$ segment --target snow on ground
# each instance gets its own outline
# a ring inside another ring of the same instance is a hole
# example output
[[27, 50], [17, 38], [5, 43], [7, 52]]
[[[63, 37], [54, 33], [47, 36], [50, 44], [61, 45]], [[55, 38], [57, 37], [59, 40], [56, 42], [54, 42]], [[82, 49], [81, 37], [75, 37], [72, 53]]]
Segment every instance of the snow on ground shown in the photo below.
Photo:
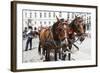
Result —
[[[73, 45], [72, 52], [72, 60], [78, 61], [83, 60], [81, 61], [86, 60], [90, 60], [91, 58], [91, 45], [90, 41], [91, 43], [91, 38], [86, 37], [84, 41], [80, 44], [79, 42], [74, 43], [80, 48], [79, 51], [76, 50], [74, 46]], [[39, 42], [38, 38], [34, 38], [32, 42], [33, 43], [32, 48], [32, 50], [24, 51], [25, 50], [26, 40], [23, 40], [23, 63], [32, 62], [42, 62], [44, 61], [40, 59], [41, 57], [38, 53], [38, 42]], [[67, 61], [67, 58], [66, 59]]]
[[76, 60], [90, 60], [91, 58], [91, 42], [90, 44], [91, 40], [91, 39], [86, 37], [84, 41], [80, 44], [78, 43], [74, 43], [79, 47], [79, 51], [78, 51], [73, 54], [72, 53], [72, 58], [74, 58]]

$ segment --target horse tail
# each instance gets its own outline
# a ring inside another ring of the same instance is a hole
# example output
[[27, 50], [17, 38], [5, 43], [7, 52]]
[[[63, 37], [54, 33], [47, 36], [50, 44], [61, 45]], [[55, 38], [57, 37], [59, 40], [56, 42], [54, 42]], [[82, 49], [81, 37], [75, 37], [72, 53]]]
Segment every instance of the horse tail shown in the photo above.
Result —
[[42, 30], [40, 31], [39, 32], [39, 42], [38, 49], [38, 53], [41, 54], [41, 49], [42, 51], [41, 45], [44, 45], [42, 44], [41, 44], [43, 40], [44, 40], [42, 34], [43, 36], [43, 30]]

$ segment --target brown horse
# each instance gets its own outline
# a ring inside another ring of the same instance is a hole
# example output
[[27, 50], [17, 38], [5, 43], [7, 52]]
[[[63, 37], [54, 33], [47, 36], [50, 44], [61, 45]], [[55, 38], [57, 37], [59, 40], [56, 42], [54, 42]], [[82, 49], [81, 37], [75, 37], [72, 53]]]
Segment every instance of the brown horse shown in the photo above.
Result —
[[[69, 24], [68, 25], [67, 21], [65, 21], [61, 19], [61, 21], [58, 17], [57, 20], [57, 22], [53, 24], [52, 28], [43, 29], [41, 30], [39, 38], [40, 38], [39, 46], [38, 50], [40, 54], [41, 53], [41, 49], [42, 47], [43, 55], [45, 55], [45, 60], [50, 60], [50, 52], [52, 48], [55, 52], [54, 51], [55, 60], [57, 60], [57, 52], [59, 52], [59, 57], [61, 57], [64, 61], [66, 56], [64, 54], [63, 56], [63, 51], [70, 51], [72, 47], [72, 45], [75, 46], [79, 51], [79, 48], [74, 44], [76, 40], [75, 41], [75, 37], [78, 37], [81, 42], [86, 38], [84, 36], [86, 28], [85, 24], [83, 24], [83, 19], [80, 17], [75, 17], [75, 19]], [[68, 54], [68, 58], [70, 61], [71, 57], [71, 53]], [[63, 44], [60, 43], [62, 42], [65, 41], [65, 43]], [[62, 50], [62, 51], [59, 50], [63, 49]]]
[[[79, 51], [79, 47], [78, 49], [77, 45], [74, 44], [77, 40], [81, 41], [82, 42], [85, 38], [84, 34], [85, 34], [86, 29], [86, 25], [84, 24], [83, 23], [83, 19], [81, 17], [77, 17], [77, 15], [74, 20], [69, 24], [68, 29], [67, 35], [68, 37], [68, 45], [69, 51], [71, 51], [72, 45], [75, 46]], [[71, 60], [71, 53], [68, 54], [68, 59]], [[75, 37], [78, 37], [78, 39], [76, 40], [75, 41]], [[64, 51], [66, 51], [65, 49]], [[65, 46], [65, 48], [66, 48], [66, 47]], [[68, 50], [68, 49], [67, 48], [67, 50]], [[64, 57], [64, 59], [65, 59], [65, 58]]]
[[61, 47], [61, 41], [65, 39], [66, 39], [66, 43], [67, 41], [67, 33], [66, 35], [67, 31], [67, 25], [68, 27], [67, 23], [68, 24], [66, 20], [65, 22], [62, 18], [61, 21], [57, 16], [57, 22], [53, 24], [52, 28], [42, 29], [40, 32], [39, 41], [40, 39], [39, 46], [38, 50], [41, 55], [41, 48], [42, 50], [42, 54], [45, 55], [45, 59], [46, 61], [50, 60], [50, 52], [52, 48], [54, 51], [54, 56], [56, 61], [57, 59], [57, 53]]

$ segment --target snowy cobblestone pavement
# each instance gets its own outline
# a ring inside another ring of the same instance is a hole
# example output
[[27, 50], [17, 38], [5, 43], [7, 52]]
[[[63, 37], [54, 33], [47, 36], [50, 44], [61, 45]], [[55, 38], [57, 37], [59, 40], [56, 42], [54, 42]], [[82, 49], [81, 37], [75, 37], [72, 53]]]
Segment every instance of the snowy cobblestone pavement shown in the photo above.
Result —
[[[79, 48], [80, 48], [78, 52], [75, 48], [74, 46], [72, 49], [72, 60], [78, 61], [82, 60], [80, 61], [87, 60], [91, 59], [91, 42], [90, 44], [91, 40], [91, 39], [86, 37], [84, 41], [83, 40], [82, 44], [77, 43], [79, 42], [75, 43]], [[32, 42], [33, 43], [32, 50], [24, 51], [25, 50], [26, 40], [23, 40], [23, 63], [32, 62], [42, 62], [44, 61], [40, 59], [41, 57], [38, 53], [38, 42], [39, 42], [38, 38], [34, 38]], [[52, 58], [52, 57], [51, 56], [51, 58]], [[66, 59], [67, 61], [67, 58]], [[60, 61], [60, 60], [59, 59], [59, 61]]]

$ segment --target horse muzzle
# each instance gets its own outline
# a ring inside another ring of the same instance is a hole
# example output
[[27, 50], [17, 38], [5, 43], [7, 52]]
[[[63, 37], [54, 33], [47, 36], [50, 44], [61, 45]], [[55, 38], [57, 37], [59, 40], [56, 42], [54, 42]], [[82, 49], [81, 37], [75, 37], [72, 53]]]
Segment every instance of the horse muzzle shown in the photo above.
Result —
[[80, 42], [82, 42], [86, 39], [85, 38], [84, 36], [80, 36]]

